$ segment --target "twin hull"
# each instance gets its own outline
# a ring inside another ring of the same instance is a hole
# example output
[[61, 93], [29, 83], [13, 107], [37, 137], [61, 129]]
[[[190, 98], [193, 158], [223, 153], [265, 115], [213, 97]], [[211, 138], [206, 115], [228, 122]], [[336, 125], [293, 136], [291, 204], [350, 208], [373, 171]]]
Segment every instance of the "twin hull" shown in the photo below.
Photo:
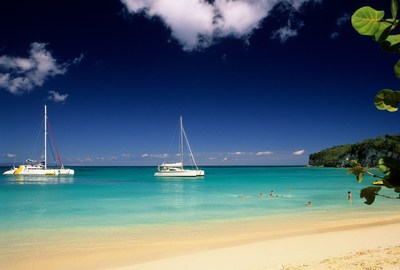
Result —
[[74, 175], [74, 170], [70, 169], [52, 169], [36, 168], [33, 166], [31, 167], [22, 165], [17, 168], [14, 168], [3, 173], [5, 175]]
[[154, 176], [165, 177], [193, 177], [204, 176], [204, 170], [182, 170], [178, 171], [159, 171], [154, 174]]

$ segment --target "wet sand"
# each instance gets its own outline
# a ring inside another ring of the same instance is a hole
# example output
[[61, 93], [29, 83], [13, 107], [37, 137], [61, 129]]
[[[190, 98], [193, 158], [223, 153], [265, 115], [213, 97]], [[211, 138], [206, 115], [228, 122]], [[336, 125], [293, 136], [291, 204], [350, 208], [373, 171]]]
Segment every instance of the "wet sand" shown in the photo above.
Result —
[[378, 250], [380, 255], [390, 260], [389, 254], [398, 252], [400, 241], [400, 216], [376, 213], [372, 215], [367, 212], [356, 218], [339, 213], [308, 213], [297, 216], [290, 215], [272, 219], [264, 218], [206, 222], [199, 224], [177, 224], [145, 226], [139, 227], [80, 228], [57, 230], [47, 230], [36, 232], [27, 231], [9, 232], [3, 235], [0, 241], [0, 269], [122, 269], [126, 270], [167, 269], [236, 269], [240, 270], [267, 269], [316, 269], [315, 264], [322, 265], [330, 260], [343, 260], [343, 255], [356, 257], [364, 252], [373, 253]]

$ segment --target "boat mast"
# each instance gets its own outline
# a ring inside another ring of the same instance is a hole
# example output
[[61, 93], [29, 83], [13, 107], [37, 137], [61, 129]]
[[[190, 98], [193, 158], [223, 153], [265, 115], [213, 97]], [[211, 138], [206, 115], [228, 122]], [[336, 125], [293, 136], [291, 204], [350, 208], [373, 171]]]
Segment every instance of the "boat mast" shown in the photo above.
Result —
[[47, 169], [47, 107], [45, 104], [44, 109], [44, 168]]
[[182, 165], [181, 166], [183, 170], [183, 129], [182, 116], [180, 116], [180, 160]]

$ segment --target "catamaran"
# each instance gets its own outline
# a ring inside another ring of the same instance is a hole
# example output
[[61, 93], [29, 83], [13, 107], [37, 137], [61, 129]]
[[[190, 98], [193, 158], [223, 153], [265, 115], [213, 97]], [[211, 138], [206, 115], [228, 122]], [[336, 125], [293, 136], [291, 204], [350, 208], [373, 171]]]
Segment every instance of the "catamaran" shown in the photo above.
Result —
[[48, 168], [47, 165], [47, 111], [47, 107], [45, 104], [44, 109], [44, 162], [35, 161], [30, 159], [26, 160], [27, 164], [21, 165], [18, 167], [13, 166], [11, 169], [3, 173], [3, 175], [73, 175], [75, 170], [64, 168], [64, 167], [58, 154], [57, 147], [56, 151], [60, 165], [60, 168]]
[[[158, 166], [157, 172], [155, 172], [154, 176], [163, 177], [193, 177], [204, 176], [204, 170], [200, 170], [197, 165], [195, 160], [188, 140], [184, 128], [183, 129], [182, 117], [180, 117], [180, 125], [179, 148], [179, 153], [180, 161], [176, 163], [164, 163]], [[184, 144], [184, 140], [187, 146], [190, 158], [193, 164], [195, 169], [185, 169], [183, 160], [184, 152], [183, 154]]]

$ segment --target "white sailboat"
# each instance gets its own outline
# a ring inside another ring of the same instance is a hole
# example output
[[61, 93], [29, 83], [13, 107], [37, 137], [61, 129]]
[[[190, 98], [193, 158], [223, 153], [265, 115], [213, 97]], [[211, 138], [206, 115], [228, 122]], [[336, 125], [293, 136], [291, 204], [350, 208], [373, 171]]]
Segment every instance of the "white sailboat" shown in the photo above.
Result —
[[[44, 162], [40, 162], [29, 159], [27, 160], [27, 164], [21, 165], [18, 167], [14, 167], [7, 171], [2, 174], [4, 175], [74, 175], [74, 169], [67, 169], [60, 163], [60, 168], [54, 169], [56, 168], [48, 168], [47, 165], [47, 107], [45, 104], [44, 109]], [[57, 159], [61, 162], [60, 158]], [[58, 156], [58, 151], [57, 154]]]
[[[174, 163], [164, 163], [158, 166], [157, 172], [155, 172], [154, 176], [163, 177], [195, 177], [204, 176], [204, 170], [200, 170], [197, 165], [195, 160], [188, 140], [185, 131], [183, 127], [182, 118], [180, 116], [180, 129], [179, 146], [179, 150], [180, 162]], [[185, 169], [184, 167], [183, 156], [184, 142], [185, 140], [189, 153], [189, 155], [195, 168], [196, 169]]]

